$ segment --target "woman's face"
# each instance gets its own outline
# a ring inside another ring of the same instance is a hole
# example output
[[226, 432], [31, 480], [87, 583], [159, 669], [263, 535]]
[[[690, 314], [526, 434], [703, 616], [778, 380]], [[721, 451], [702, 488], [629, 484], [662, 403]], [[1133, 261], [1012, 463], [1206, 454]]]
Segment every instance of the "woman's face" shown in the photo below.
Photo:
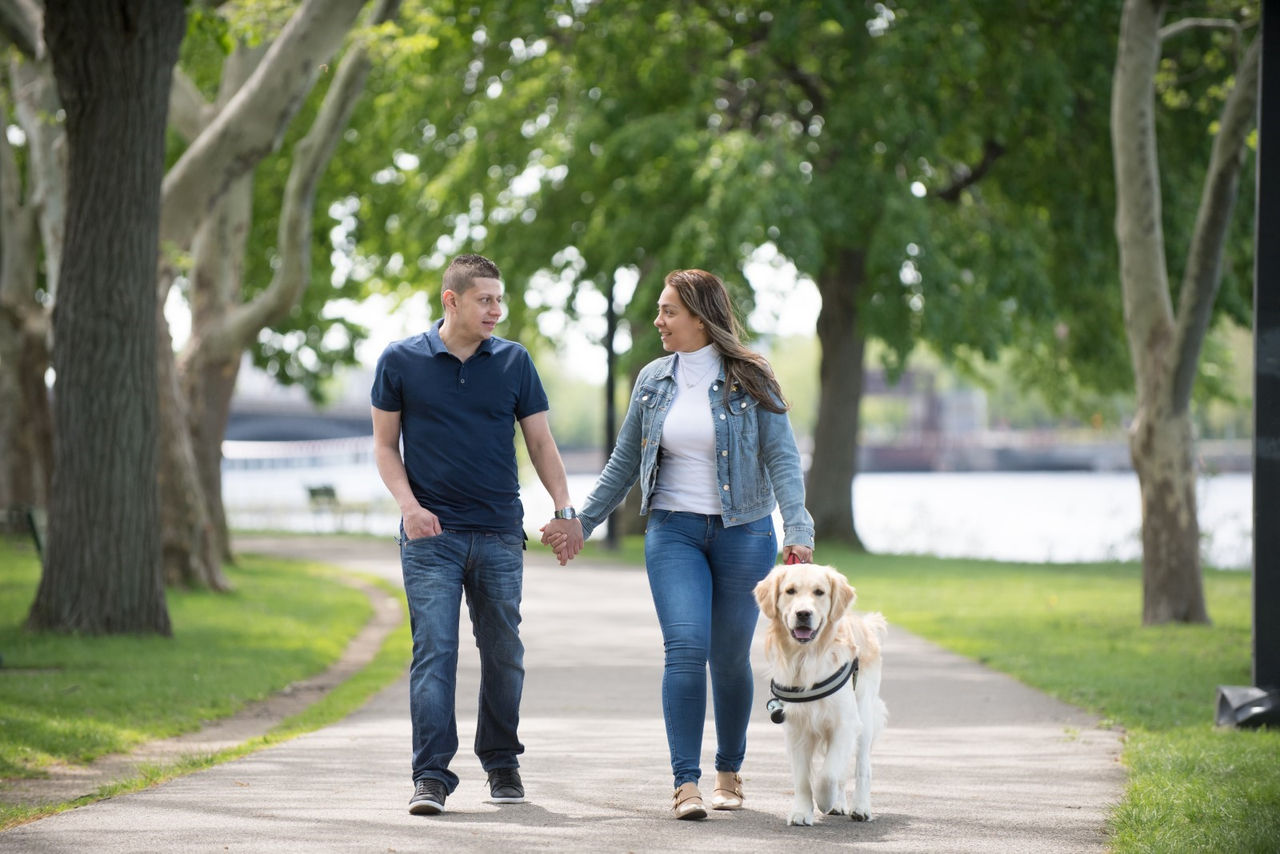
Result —
[[676, 289], [668, 284], [663, 290], [658, 301], [658, 311], [654, 323], [661, 337], [663, 349], [672, 352], [691, 352], [699, 349], [710, 343], [710, 338], [703, 328], [700, 320], [689, 311], [681, 300]]

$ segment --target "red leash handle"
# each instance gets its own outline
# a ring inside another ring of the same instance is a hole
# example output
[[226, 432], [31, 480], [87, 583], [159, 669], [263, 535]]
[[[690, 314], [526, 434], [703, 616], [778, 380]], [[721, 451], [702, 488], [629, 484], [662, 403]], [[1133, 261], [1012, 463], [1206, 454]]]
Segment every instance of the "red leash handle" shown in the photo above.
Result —
[[786, 564], [789, 565], [797, 564], [802, 562], [795, 552], [791, 552], [787, 557], [785, 561]]

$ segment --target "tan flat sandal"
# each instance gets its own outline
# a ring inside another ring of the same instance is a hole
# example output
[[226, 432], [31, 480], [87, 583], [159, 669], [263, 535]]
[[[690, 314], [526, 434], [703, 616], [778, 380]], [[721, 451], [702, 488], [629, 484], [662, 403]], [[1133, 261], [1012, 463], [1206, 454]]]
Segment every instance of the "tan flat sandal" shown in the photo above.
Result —
[[742, 781], [739, 773], [719, 770], [716, 774], [716, 780], [714, 794], [712, 800], [712, 808], [718, 810], [736, 810], [742, 807], [744, 797], [742, 787]]
[[674, 791], [672, 809], [674, 817], [681, 820], [694, 820], [706, 818], [707, 812], [697, 785], [693, 782], [687, 782]]

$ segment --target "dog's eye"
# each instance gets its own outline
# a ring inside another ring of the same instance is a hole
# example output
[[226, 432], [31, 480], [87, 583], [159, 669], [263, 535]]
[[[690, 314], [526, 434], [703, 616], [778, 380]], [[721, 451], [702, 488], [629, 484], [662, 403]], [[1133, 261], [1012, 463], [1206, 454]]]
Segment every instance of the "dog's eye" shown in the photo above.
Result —
[[818, 596], [822, 596], [826, 594], [824, 590], [819, 588], [820, 589], [815, 589], [814, 595]]
[[788, 588], [784, 591], [786, 595], [795, 595], [797, 589], [793, 586]]

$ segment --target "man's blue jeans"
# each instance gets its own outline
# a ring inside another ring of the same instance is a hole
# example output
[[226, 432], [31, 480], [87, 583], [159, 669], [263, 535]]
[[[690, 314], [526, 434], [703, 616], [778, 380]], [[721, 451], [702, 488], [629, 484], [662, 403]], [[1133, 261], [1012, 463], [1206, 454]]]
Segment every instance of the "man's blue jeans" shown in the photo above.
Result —
[[664, 639], [665, 655], [662, 698], [675, 787], [701, 779], [700, 759], [706, 707], [708, 663], [710, 668], [717, 747], [715, 765], [716, 771], [740, 771], [746, 748], [746, 733], [754, 692], [749, 649], [759, 613], [752, 589], [774, 566], [778, 554], [771, 517], [727, 528], [719, 516], [656, 509], [650, 514], [645, 535], [645, 555], [650, 587]]
[[455, 702], [461, 596], [465, 595], [480, 660], [481, 674], [478, 717], [474, 749], [485, 771], [519, 766], [516, 757], [524, 751], [517, 732], [524, 675], [522, 643], [519, 634], [524, 542], [522, 534], [445, 531], [437, 536], [405, 541], [401, 530], [401, 562], [413, 638], [413, 657], [410, 673], [410, 708], [413, 737], [413, 782], [428, 778], [443, 781], [452, 793], [459, 780], [447, 767], [458, 749]]

